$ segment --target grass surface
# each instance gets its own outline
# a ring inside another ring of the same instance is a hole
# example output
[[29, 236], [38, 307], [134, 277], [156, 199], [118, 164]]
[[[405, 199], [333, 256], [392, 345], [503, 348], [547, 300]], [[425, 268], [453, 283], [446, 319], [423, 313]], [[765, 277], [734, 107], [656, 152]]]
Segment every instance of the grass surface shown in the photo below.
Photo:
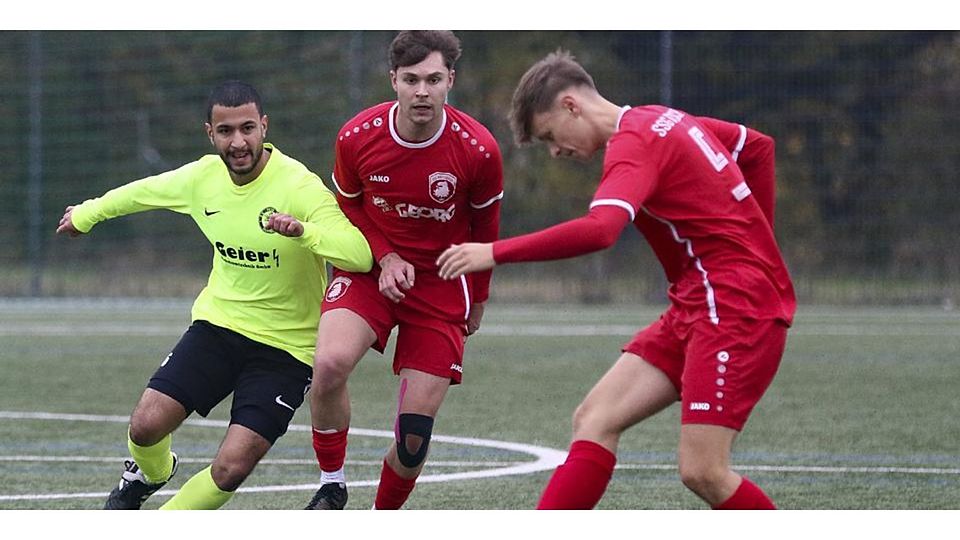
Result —
[[[792, 331], [780, 373], [735, 445], [734, 463], [786, 509], [960, 509], [960, 368], [960, 313], [931, 309], [817, 309], [802, 310]], [[189, 323], [189, 302], [105, 301], [2, 302], [0, 313], [0, 509], [95, 509], [118, 478], [126, 452], [124, 417], [130, 413], [147, 380]], [[451, 390], [435, 426], [436, 434], [518, 443], [562, 451], [569, 445], [570, 415], [583, 396], [619, 355], [619, 347], [633, 331], [655, 319], [659, 310], [606, 307], [490, 305], [480, 334], [468, 342], [464, 384]], [[600, 509], [697, 509], [705, 506], [681, 486], [675, 467], [679, 411], [675, 406], [627, 432], [622, 439], [617, 469]], [[226, 506], [232, 509], [296, 509], [307, 503], [318, 479], [308, 432], [309, 415], [305, 406], [296, 413], [293, 426], [243, 486], [267, 491], [241, 491]], [[525, 474], [421, 483], [406, 505], [411, 509], [532, 509], [551, 470]], [[351, 377], [354, 428], [390, 432], [397, 391], [388, 356], [368, 354]], [[433, 443], [425, 475], [490, 471], [537, 460], [527, 451], [440, 441]], [[370, 508], [387, 438], [366, 432], [350, 437], [347, 471], [351, 483], [349, 509]], [[219, 426], [185, 425], [174, 434], [174, 448], [185, 461], [168, 488], [175, 489], [212, 459], [225, 429]], [[228, 419], [229, 399], [210, 414], [212, 421]], [[153, 509], [169, 497], [161, 492], [144, 506]], [[36, 418], [36, 412], [55, 413], [52, 419]], [[63, 420], [65, 414], [95, 415]]]

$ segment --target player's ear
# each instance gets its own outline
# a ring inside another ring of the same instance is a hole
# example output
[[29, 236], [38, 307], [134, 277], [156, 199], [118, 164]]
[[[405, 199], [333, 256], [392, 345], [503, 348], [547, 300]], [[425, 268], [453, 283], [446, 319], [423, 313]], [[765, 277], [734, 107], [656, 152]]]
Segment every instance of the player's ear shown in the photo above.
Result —
[[209, 123], [204, 123], [205, 130], [207, 134], [209, 140], [212, 145], [214, 145], [213, 129], [211, 124]]
[[263, 115], [261, 118], [261, 122], [262, 136], [264, 139], [266, 136], [268, 127], [269, 119], [267, 115]]
[[397, 74], [395, 70], [390, 70], [389, 74], [391, 82], [391, 86], [396, 93], [398, 91], [397, 80]]
[[565, 94], [561, 96], [559, 103], [562, 110], [576, 117], [578, 117], [581, 113], [581, 108], [577, 99], [572, 94]]
[[451, 69], [449, 73], [449, 79], [448, 88], [452, 88], [454, 84], [456, 73], [456, 71]]

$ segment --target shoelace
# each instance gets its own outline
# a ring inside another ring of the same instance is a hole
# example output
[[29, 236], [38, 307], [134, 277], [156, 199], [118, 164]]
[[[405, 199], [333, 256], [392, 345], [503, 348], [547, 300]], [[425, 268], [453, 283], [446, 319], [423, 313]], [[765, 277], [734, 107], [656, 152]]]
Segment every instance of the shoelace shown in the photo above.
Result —
[[124, 485], [124, 481], [129, 484], [135, 481], [139, 481], [146, 484], [146, 480], [136, 463], [131, 461], [125, 461], [126, 470], [122, 473], [120, 487], [122, 489]]

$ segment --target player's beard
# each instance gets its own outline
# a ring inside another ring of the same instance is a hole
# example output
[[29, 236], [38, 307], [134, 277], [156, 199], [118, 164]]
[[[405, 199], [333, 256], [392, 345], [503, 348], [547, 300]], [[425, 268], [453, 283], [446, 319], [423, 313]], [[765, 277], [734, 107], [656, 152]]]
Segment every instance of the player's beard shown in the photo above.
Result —
[[232, 152], [228, 151], [221, 153], [220, 156], [222, 160], [230, 171], [237, 176], [243, 176], [253, 171], [261, 159], [264, 148], [263, 148], [262, 144], [250, 150], [250, 155], [251, 161], [248, 167], [236, 168], [232, 166], [230, 160]]

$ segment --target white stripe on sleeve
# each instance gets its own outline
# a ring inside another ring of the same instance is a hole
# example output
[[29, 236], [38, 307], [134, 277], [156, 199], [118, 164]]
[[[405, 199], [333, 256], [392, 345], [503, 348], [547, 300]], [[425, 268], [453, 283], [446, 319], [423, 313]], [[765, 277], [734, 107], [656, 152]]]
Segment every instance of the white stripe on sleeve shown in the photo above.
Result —
[[495, 202], [502, 199], [504, 195], [503, 190], [501, 192], [487, 201], [483, 203], [479, 204], [470, 203], [470, 206], [475, 209], [482, 209], [487, 207], [491, 205]]
[[731, 156], [734, 162], [736, 162], [739, 154], [742, 150], [744, 146], [747, 135], [747, 130], [743, 124], [738, 125], [740, 132], [740, 136], [735, 148], [731, 153]]
[[361, 195], [362, 191], [354, 193], [346, 193], [339, 185], [333, 172], [331, 172], [331, 178], [338, 192], [343, 196], [347, 198], [355, 198]]
[[631, 221], [634, 221], [636, 217], [635, 209], [628, 202], [618, 199], [599, 199], [592, 202], [589, 207], [591, 209], [597, 206], [614, 206], [619, 207], [628, 212]]

